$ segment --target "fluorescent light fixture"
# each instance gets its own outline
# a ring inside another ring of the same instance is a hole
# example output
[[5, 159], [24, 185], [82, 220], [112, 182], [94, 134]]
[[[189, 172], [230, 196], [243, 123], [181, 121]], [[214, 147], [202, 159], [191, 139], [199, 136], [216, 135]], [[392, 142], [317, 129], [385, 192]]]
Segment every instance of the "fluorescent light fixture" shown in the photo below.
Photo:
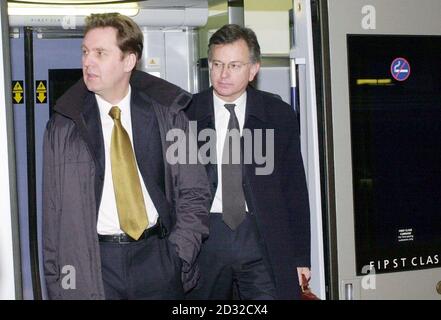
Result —
[[118, 12], [121, 14], [129, 16], [136, 16], [139, 12], [139, 8], [137, 3], [133, 2], [132, 3], [97, 5], [46, 5], [30, 4], [8, 3], [8, 13], [10, 16], [14, 15], [20, 16], [87, 16], [93, 13], [101, 13]]

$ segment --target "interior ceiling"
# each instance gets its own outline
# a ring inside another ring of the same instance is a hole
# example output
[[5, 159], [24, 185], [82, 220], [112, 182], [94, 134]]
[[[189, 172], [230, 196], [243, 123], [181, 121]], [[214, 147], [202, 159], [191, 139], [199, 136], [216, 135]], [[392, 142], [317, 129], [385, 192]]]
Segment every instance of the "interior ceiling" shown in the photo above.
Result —
[[[37, 4], [52, 5], [56, 4], [57, 5], [70, 5], [91, 4], [103, 4], [118, 3], [131, 2], [135, 2], [135, 1], [119, 0], [75, 0], [22, 0], [8, 0], [8, 2], [19, 3], [27, 3], [25, 4], [32, 3]], [[144, 2], [142, 1], [137, 1], [138, 2]]]
[[113, 4], [117, 4], [137, 2], [140, 8], [155, 8], [162, 7], [160, 8], [187, 7], [207, 7], [207, 0], [142, 0], [140, 1], [126, 0], [64, 0], [8, 0], [9, 3], [33, 4], [38, 5], [94, 5]]

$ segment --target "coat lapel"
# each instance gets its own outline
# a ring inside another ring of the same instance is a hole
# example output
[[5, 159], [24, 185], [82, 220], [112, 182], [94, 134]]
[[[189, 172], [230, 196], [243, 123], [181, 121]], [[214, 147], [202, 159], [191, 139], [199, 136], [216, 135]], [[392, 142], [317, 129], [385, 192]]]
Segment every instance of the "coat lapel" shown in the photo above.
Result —
[[98, 106], [94, 94], [86, 94], [83, 105], [84, 107], [79, 118], [75, 120], [86, 143], [94, 161], [96, 170], [95, 179], [95, 194], [97, 213], [101, 200], [103, 184], [104, 184], [105, 156], [103, 135], [101, 123]]
[[83, 137], [85, 138], [97, 166], [97, 170], [98, 176], [101, 180], [104, 180], [105, 161], [103, 135], [101, 123], [98, 106], [94, 94], [88, 94], [85, 99], [84, 108], [82, 112], [82, 117], [84, 120], [84, 125], [85, 123], [87, 137]]
[[131, 105], [131, 111], [132, 131], [134, 150], [139, 168], [144, 182], [150, 193], [153, 188], [157, 188], [156, 183], [157, 177], [162, 176], [158, 171], [162, 170], [157, 166], [160, 166], [163, 160], [158, 126], [156, 120], [153, 108], [150, 102], [142, 98], [136, 90], [132, 90]]
[[[213, 93], [212, 89], [202, 93], [201, 93], [199, 97], [200, 99], [197, 104], [197, 108], [195, 114], [195, 119], [197, 122], [198, 130], [198, 136], [201, 131], [205, 129], [210, 129], [215, 130], [215, 119], [214, 112]], [[218, 181], [217, 176], [217, 164], [209, 162], [205, 166], [208, 178], [209, 178], [211, 191], [214, 197], [215, 192], [217, 188]], [[198, 151], [200, 148], [207, 141], [198, 141]], [[216, 157], [216, 149], [210, 149], [209, 152], [214, 152]], [[211, 154], [207, 154], [208, 158], [211, 159]], [[212, 145], [216, 146], [216, 141], [214, 141]]]
[[[247, 97], [244, 128], [251, 131], [252, 140], [253, 148], [249, 148], [251, 147], [244, 148], [244, 142], [243, 138], [241, 143], [243, 152], [254, 152], [255, 134], [255, 129], [261, 129], [264, 131], [267, 127], [267, 120], [263, 98], [255, 89], [248, 85], [247, 92]], [[255, 170], [256, 164], [253, 156], [251, 164], [243, 164], [243, 176], [245, 180], [255, 174]], [[265, 144], [261, 144], [264, 152], [266, 148]], [[262, 135], [263, 140], [265, 141], [265, 132], [263, 132]]]
[[[152, 132], [154, 128], [153, 124], [154, 116], [155, 116], [150, 103], [143, 100], [135, 90], [132, 90], [131, 103], [131, 114], [132, 128], [133, 142], [138, 165], [144, 169], [144, 165], [149, 162], [150, 147]], [[145, 172], [146, 170], [139, 170]]]
[[263, 103], [262, 97], [259, 96], [255, 89], [250, 86], [247, 89], [247, 93], [246, 110], [244, 128], [251, 129], [251, 130], [256, 129], [264, 129], [264, 124], [267, 120], [265, 109], [265, 105]]
[[135, 88], [132, 88], [131, 105], [131, 111], [132, 131], [134, 150], [136, 157], [138, 166], [145, 186], [160, 216], [168, 213], [170, 209], [167, 204], [165, 196], [165, 173], [163, 153], [158, 121], [154, 110], [151, 101], [143, 98]]

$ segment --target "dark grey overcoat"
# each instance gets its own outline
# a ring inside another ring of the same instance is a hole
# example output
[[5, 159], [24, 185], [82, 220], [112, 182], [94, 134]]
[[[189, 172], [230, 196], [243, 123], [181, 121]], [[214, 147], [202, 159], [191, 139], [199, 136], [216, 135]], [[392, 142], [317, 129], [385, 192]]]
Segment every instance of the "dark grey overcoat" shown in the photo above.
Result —
[[[104, 150], [97, 103], [94, 94], [87, 90], [82, 78], [57, 101], [53, 115], [48, 122], [44, 138], [43, 199], [43, 241], [44, 271], [48, 293], [50, 299], [103, 299], [104, 295], [99, 248], [96, 225], [103, 185], [104, 173]], [[210, 202], [210, 194], [208, 182], [204, 168], [200, 165], [182, 164], [171, 164], [165, 161], [167, 148], [172, 142], [167, 142], [166, 135], [171, 128], [177, 128], [187, 132], [188, 122], [183, 110], [191, 99], [191, 95], [183, 90], [165, 81], [136, 70], [131, 77], [132, 94], [131, 101], [133, 136], [136, 155], [144, 181], [147, 175], [154, 175], [153, 181], [160, 181], [164, 188], [159, 192], [153, 183], [153, 191], [166, 198], [164, 207], [157, 208], [162, 223], [169, 233], [168, 239], [175, 248], [178, 255], [182, 260], [182, 276], [184, 289], [188, 290], [196, 284], [198, 277], [198, 269], [194, 262], [199, 251], [202, 239], [208, 235], [208, 213]], [[163, 174], [158, 172], [147, 172], [143, 166], [147, 155], [150, 118], [144, 110], [149, 107], [154, 110], [158, 123], [164, 161], [158, 160], [164, 167]], [[68, 282], [73, 278], [65, 278], [73, 269], [75, 278], [74, 289], [71, 283], [63, 286], [63, 279]]]

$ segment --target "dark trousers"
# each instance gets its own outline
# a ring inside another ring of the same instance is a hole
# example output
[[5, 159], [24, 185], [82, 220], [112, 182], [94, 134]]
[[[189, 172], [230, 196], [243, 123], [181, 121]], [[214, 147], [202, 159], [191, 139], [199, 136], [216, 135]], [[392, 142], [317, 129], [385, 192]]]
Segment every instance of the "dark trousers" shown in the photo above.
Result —
[[237, 229], [233, 231], [223, 222], [221, 213], [210, 213], [210, 231], [208, 239], [204, 242], [197, 260], [201, 271], [201, 277], [196, 287], [186, 295], [186, 299], [208, 300], [206, 299], [229, 300], [233, 299], [233, 289], [238, 299], [247, 300], [270, 300], [275, 299], [275, 287], [269, 272], [263, 260], [262, 245], [259, 239], [255, 217], [248, 213], [245, 219]]
[[117, 243], [104, 242], [100, 242], [100, 249], [102, 268], [102, 274], [106, 299], [184, 299], [184, 293], [181, 280], [181, 262], [174, 249], [167, 239], [155, 235], [140, 241], [121, 244]]

